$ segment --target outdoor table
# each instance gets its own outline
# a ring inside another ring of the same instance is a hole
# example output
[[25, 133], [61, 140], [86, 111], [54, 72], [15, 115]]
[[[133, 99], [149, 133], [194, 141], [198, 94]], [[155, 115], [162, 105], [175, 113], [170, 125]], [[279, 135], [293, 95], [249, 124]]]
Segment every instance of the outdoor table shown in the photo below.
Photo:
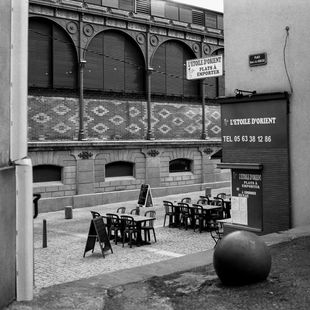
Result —
[[[198, 204], [201, 206], [206, 217], [207, 219], [208, 217], [210, 218], [211, 211], [214, 210], [220, 209], [223, 207], [221, 206], [214, 205]], [[192, 222], [191, 224], [192, 228], [194, 225], [194, 221], [195, 221], [194, 217], [194, 213], [192, 211], [191, 213], [192, 217], [191, 222]], [[192, 204], [188, 205], [190, 206], [190, 210], [194, 209]]]
[[131, 216], [136, 224], [137, 224], [137, 236], [135, 242], [136, 245], [138, 246], [143, 245], [150, 244], [150, 242], [148, 242], [142, 238], [142, 224], [148, 221], [153, 221], [157, 218], [153, 217], [143, 216], [139, 215], [129, 214], [121, 214], [124, 215]]
[[[175, 227], [179, 227], [180, 225], [180, 207], [176, 201], [172, 204], [174, 205], [176, 214], [174, 223], [173, 223]], [[207, 214], [208, 217], [208, 213], [213, 210], [220, 209], [222, 208], [222, 206], [210, 205], [201, 204], [200, 206], [202, 206], [203, 212]], [[193, 204], [190, 204], [188, 203], [190, 211], [191, 216], [191, 220], [190, 227], [193, 228], [195, 224], [194, 223], [195, 219], [194, 216], [194, 212], [192, 212], [193, 208]]]

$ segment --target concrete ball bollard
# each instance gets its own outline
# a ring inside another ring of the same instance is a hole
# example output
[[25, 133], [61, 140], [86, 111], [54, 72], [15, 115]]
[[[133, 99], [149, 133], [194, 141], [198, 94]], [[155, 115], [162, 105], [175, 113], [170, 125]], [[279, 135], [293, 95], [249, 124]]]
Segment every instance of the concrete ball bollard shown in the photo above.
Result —
[[271, 267], [271, 255], [267, 246], [258, 236], [253, 233], [245, 231], [235, 231], [225, 236], [224, 238], [220, 240], [215, 248], [213, 258], [213, 263], [216, 273], [221, 281], [225, 285], [242, 285], [254, 283], [265, 280], [269, 274]]

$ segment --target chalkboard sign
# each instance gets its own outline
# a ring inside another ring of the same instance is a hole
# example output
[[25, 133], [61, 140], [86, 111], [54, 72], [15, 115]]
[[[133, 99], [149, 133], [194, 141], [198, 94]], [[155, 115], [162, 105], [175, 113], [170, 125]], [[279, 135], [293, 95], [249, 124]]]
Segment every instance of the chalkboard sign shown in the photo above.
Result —
[[152, 207], [153, 205], [151, 190], [149, 185], [147, 184], [142, 184], [140, 190], [138, 201], [138, 205], [142, 207]]
[[114, 252], [113, 251], [109, 240], [104, 221], [102, 216], [92, 219], [90, 226], [87, 240], [85, 248], [83, 257], [85, 257], [86, 252], [87, 252], [91, 250], [93, 254], [96, 242], [97, 241], [98, 241], [100, 246], [103, 257], [105, 257], [104, 252], [111, 250], [112, 254]]

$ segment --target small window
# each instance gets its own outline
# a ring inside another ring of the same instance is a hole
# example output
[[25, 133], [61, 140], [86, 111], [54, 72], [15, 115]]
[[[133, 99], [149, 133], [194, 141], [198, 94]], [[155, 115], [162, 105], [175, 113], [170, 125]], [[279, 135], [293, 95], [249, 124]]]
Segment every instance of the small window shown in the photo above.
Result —
[[192, 161], [187, 159], [179, 158], [181, 159], [176, 159], [169, 162], [169, 171], [170, 173], [183, 172], [190, 172], [191, 170], [191, 163]]
[[193, 24], [202, 25], [200, 26], [205, 26], [205, 17], [204, 12], [200, 11], [193, 10], [192, 13], [192, 20]]
[[167, 2], [165, 9], [166, 10], [165, 17], [171, 19], [175, 20], [179, 20], [179, 11], [177, 6], [173, 4], [168, 4]]
[[147, 14], [149, 15], [151, 11], [151, 5], [150, 0], [136, 0], [136, 12], [139, 13]]
[[134, 164], [130, 162], [116, 161], [118, 162], [113, 162], [106, 165], [105, 168], [105, 176], [106, 178], [111, 177], [126, 177], [130, 176], [133, 177], [134, 168]]
[[209, 11], [206, 15], [206, 26], [209, 27], [213, 28], [217, 28], [217, 15], [210, 12]]
[[53, 165], [38, 165], [33, 167], [33, 181], [34, 183], [43, 182], [50, 182], [61, 181], [61, 177], [62, 167]]

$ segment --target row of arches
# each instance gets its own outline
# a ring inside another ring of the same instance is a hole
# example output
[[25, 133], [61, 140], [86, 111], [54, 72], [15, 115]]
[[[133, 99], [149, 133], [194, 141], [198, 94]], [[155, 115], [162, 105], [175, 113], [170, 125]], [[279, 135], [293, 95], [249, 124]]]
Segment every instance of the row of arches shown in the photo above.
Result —
[[[92, 39], [84, 52], [86, 61], [84, 72], [84, 89], [107, 92], [146, 94], [145, 78], [146, 72], [144, 56], [138, 44], [126, 34], [118, 30], [111, 29], [100, 32]], [[29, 18], [29, 74], [28, 79], [29, 87], [53, 89], [78, 89], [78, 63], [76, 47], [67, 32], [56, 23], [44, 18]], [[151, 60], [151, 65], [154, 70], [151, 76], [152, 94], [168, 96], [200, 97], [200, 81], [187, 81], [186, 76], [186, 60], [195, 58], [193, 51], [183, 42], [176, 40], [169, 40], [158, 47]], [[209, 97], [219, 95], [223, 89], [223, 81], [218, 78], [209, 78], [206, 86]], [[217, 53], [223, 53], [222, 49]]]

